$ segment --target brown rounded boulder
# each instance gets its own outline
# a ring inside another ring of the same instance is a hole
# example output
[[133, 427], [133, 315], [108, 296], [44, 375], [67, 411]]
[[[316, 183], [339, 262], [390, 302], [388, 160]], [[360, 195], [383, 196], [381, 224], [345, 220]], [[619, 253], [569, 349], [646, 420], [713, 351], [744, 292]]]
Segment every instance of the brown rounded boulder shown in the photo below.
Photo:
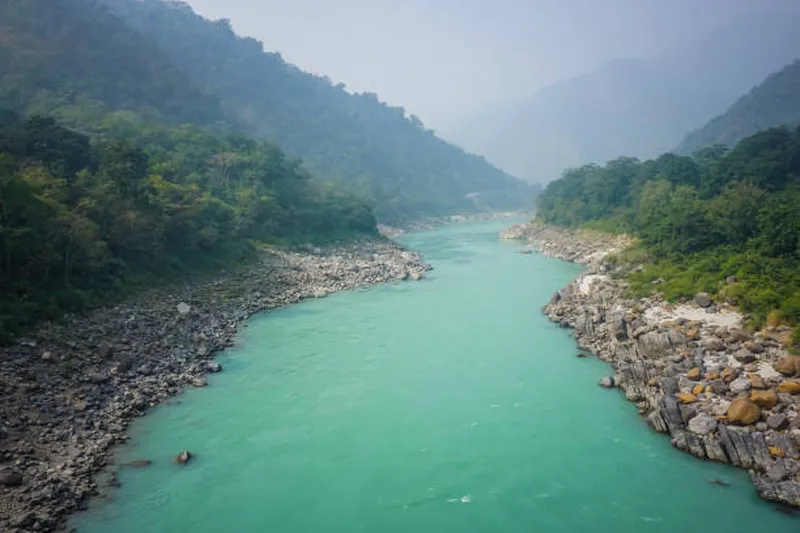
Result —
[[701, 370], [697, 367], [693, 367], [695, 368], [690, 369], [688, 373], [687, 374], [687, 378], [692, 380], [696, 380], [700, 379], [701, 375]]
[[755, 373], [749, 373], [745, 375], [749, 380], [753, 389], [762, 389], [766, 388], [766, 387], [762, 378], [759, 374]]
[[776, 404], [778, 399], [776, 393], [771, 390], [753, 390], [750, 394], [750, 402], [751, 402], [761, 408], [771, 410]]
[[787, 356], [773, 365], [776, 371], [787, 376], [791, 376], [800, 375], [800, 356]]
[[720, 375], [721, 379], [726, 383], [730, 383], [736, 378], [738, 374], [736, 370], [729, 367], [725, 367], [722, 371]]
[[793, 395], [800, 394], [800, 382], [796, 381], [784, 381], [777, 386], [777, 391], [781, 393], [787, 393]]
[[749, 425], [754, 423], [760, 419], [761, 410], [757, 405], [745, 399], [737, 399], [732, 402], [728, 410], [727, 416], [730, 423], [741, 425]]

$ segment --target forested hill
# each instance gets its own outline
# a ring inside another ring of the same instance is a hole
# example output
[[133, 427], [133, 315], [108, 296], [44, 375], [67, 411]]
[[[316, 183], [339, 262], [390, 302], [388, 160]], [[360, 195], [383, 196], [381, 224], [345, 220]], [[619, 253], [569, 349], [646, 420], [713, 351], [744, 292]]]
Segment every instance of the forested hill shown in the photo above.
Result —
[[199, 90], [161, 52], [104, 7], [88, 0], [7, 0], [0, 3], [0, 343], [37, 320], [107, 302], [131, 289], [224, 266], [237, 265], [264, 244], [324, 242], [376, 234], [376, 218], [365, 200], [314, 178], [299, 163], [271, 144], [235, 132], [240, 127], [224, 113], [218, 99]]
[[682, 154], [692, 154], [695, 150], [715, 144], [732, 146], [742, 139], [759, 131], [771, 127], [800, 124], [800, 60], [796, 60], [778, 72], [772, 74], [763, 82], [738, 100], [723, 114], [713, 119], [704, 126], [688, 135], [675, 151]]
[[20, 112], [57, 113], [70, 122], [98, 120], [106, 109], [132, 111], [146, 118], [175, 123], [219, 124], [225, 120], [218, 98], [204, 94], [190, 83], [188, 77], [175, 68], [165, 55], [101, 4], [85, 0], [7, 0], [0, 3], [0, 107]]
[[[690, 296], [698, 291], [706, 291], [735, 302], [752, 315], [755, 326], [766, 321], [800, 323], [800, 189], [800, 131], [778, 128], [763, 131], [743, 140], [728, 153], [720, 144], [700, 151], [694, 158], [669, 154], [644, 162], [631, 158], [618, 158], [602, 166], [591, 165], [565, 172], [562, 178], [549, 184], [540, 197], [538, 215], [544, 221], [567, 226], [591, 226], [607, 230], [630, 232], [640, 237], [642, 258], [651, 258], [653, 263], [633, 278], [634, 287], [644, 293], [656, 289], [671, 297]], [[795, 332], [795, 342], [800, 344], [800, 331]]]
[[532, 191], [527, 185], [494, 167], [481, 157], [469, 154], [440, 139], [413, 116], [408, 116], [403, 109], [386, 105], [373, 94], [351, 94], [342, 86], [334, 86], [328, 79], [309, 74], [284, 61], [278, 53], [265, 53], [259, 41], [235, 36], [227, 21], [209, 21], [195, 14], [187, 4], [154, 0], [103, 0], [135, 29], [153, 41], [198, 86], [222, 98], [226, 109], [260, 135], [278, 144], [289, 153], [302, 158], [306, 166], [317, 176], [334, 179], [372, 198], [379, 219], [395, 223], [421, 217], [482, 210], [518, 208], [533, 204]]

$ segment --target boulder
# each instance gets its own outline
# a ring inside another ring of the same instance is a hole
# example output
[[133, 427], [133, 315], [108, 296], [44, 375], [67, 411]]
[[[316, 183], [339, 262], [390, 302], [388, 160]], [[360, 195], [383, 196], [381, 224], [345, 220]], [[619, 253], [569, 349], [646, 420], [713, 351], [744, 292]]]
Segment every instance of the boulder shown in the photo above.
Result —
[[787, 427], [789, 422], [785, 414], [778, 413], [768, 416], [766, 421], [767, 425], [770, 429], [777, 430], [781, 430]]
[[755, 361], [755, 355], [750, 351], [743, 348], [734, 352], [733, 357], [738, 361], [744, 364], [751, 363]]
[[175, 456], [174, 462], [178, 464], [185, 464], [189, 462], [193, 455], [190, 451], [186, 450]]
[[763, 353], [764, 349], [763, 345], [759, 342], [753, 341], [747, 341], [743, 343], [743, 347], [751, 352], [756, 353]]
[[696, 384], [693, 388], [691, 392], [695, 395], [698, 395], [704, 392], [706, 388], [707, 387], [701, 384]]
[[737, 375], [737, 371], [734, 369], [729, 367], [725, 367], [721, 372], [720, 376], [722, 380], [726, 383], [731, 383], [735, 379]]
[[614, 377], [608, 376], [604, 376], [599, 379], [598, 383], [601, 387], [608, 388], [612, 388], [615, 386], [615, 382]]
[[711, 382], [710, 385], [712, 391], [717, 394], [722, 394], [726, 393], [729, 389], [728, 385], [722, 379], [718, 379]]
[[177, 310], [180, 315], [183, 316], [187, 315], [191, 310], [191, 308], [188, 304], [184, 302], [180, 302], [177, 306]]
[[705, 435], [715, 430], [717, 426], [717, 422], [716, 418], [704, 413], [696, 416], [690, 420], [689, 419], [688, 426], [689, 430], [694, 433], [700, 435]]
[[751, 382], [747, 378], [743, 377], [739, 377], [731, 382], [729, 386], [732, 393], [737, 394], [745, 392], [751, 388]]
[[787, 356], [774, 364], [774, 369], [786, 376], [792, 376], [800, 374], [800, 356]]
[[784, 458], [786, 454], [785, 452], [782, 448], [775, 446], [771, 446], [768, 448], [770, 456], [776, 458]]
[[733, 424], [744, 425], [749, 425], [754, 423], [759, 420], [761, 412], [760, 408], [755, 404], [745, 399], [737, 399], [731, 403], [727, 414], [729, 422]]
[[209, 361], [205, 363], [205, 370], [210, 373], [217, 373], [221, 371], [222, 371], [222, 365], [219, 363], [215, 361]]
[[679, 399], [681, 403], [685, 404], [689, 404], [693, 403], [697, 401], [697, 396], [691, 393], [685, 392], [681, 392], [679, 395]]
[[9, 467], [0, 467], [0, 486], [15, 487], [21, 485], [23, 481], [22, 476], [17, 472], [13, 470]]
[[785, 393], [793, 395], [800, 394], [800, 382], [796, 381], [784, 381], [777, 386], [777, 392], [781, 393]]
[[701, 372], [700, 368], [696, 367], [693, 368], [688, 371], [687, 376], [687, 377], [692, 380], [696, 380], [700, 379], [702, 373]]
[[702, 292], [695, 294], [694, 301], [701, 307], [706, 308], [710, 306], [713, 302], [709, 294]]
[[755, 373], [749, 373], [745, 375], [750, 382], [753, 389], [765, 389], [766, 387], [761, 376]]
[[206, 378], [202, 376], [200, 376], [192, 378], [191, 382], [192, 386], [197, 387], [204, 387], [208, 385], [208, 382]]
[[751, 402], [761, 408], [769, 410], [775, 406], [778, 400], [777, 395], [773, 390], [752, 390], [749, 398]]

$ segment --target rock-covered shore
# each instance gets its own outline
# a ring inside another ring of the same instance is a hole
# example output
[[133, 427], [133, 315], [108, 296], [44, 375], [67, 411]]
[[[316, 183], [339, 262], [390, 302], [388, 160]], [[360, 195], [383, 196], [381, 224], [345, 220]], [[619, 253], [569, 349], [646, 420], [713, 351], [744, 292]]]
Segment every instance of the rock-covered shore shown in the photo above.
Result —
[[63, 528], [69, 514], [86, 506], [88, 498], [102, 489], [93, 475], [112, 464], [114, 447], [127, 439], [126, 431], [131, 422], [149, 409], [186, 388], [206, 386], [205, 374], [222, 370], [213, 359], [214, 353], [232, 344], [238, 326], [254, 313], [368, 284], [422, 278], [428, 268], [418, 255], [388, 241], [378, 240], [321, 249], [308, 246], [304, 251], [266, 251], [258, 265], [210, 281], [146, 293], [126, 303], [40, 326], [30, 337], [8, 347], [0, 347], [0, 532], [55, 531]]
[[699, 457], [747, 469], [760, 497], [800, 509], [800, 356], [791, 356], [784, 347], [789, 328], [778, 327], [751, 334], [742, 327], [742, 317], [730, 306], [716, 302], [706, 294], [697, 294], [693, 301], [671, 304], [658, 295], [645, 298], [627, 297], [624, 268], [604, 259], [629, 244], [627, 237], [530, 223], [505, 229], [502, 238], [520, 240], [543, 254], [586, 265], [586, 270], [553, 297], [544, 309], [551, 321], [572, 329], [579, 345], [613, 366], [614, 374], [600, 380], [603, 387], [619, 387], [656, 431], [669, 434], [675, 447]]

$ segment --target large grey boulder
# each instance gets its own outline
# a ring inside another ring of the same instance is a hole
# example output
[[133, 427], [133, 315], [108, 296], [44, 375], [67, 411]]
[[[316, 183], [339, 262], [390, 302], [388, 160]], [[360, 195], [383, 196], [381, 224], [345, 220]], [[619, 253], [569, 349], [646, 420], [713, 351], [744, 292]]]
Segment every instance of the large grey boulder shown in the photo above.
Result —
[[696, 416], [689, 420], [688, 425], [689, 430], [694, 433], [700, 435], [705, 435], [715, 430], [718, 423], [715, 417], [714, 417], [704, 413]]
[[694, 301], [701, 307], [706, 308], [711, 305], [713, 301], [709, 294], [702, 292], [695, 294]]
[[13, 470], [9, 467], [5, 466], [6, 467], [0, 467], [0, 486], [13, 487], [18, 486], [22, 484], [23, 480], [22, 476], [17, 472]]

